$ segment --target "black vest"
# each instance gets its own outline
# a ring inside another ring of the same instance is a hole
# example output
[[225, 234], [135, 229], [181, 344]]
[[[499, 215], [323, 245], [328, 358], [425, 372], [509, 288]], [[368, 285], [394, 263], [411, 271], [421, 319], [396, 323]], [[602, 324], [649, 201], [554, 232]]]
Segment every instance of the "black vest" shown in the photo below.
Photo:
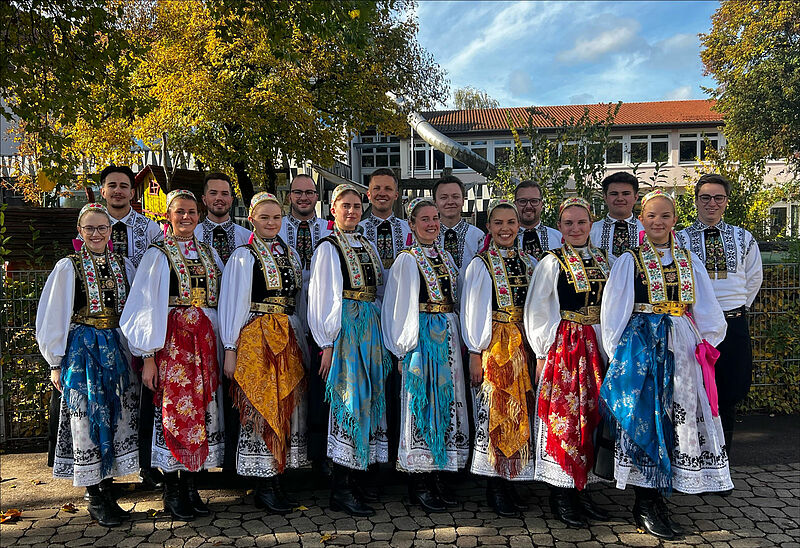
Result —
[[[100, 264], [96, 262], [97, 270], [97, 280], [103, 305], [107, 311], [116, 314], [118, 304], [117, 299], [116, 283], [111, 266], [107, 263]], [[87, 290], [81, 257], [77, 254], [70, 254], [68, 258], [72, 261], [75, 271], [73, 314], [88, 315], [88, 303]], [[123, 256], [111, 252], [110, 258], [118, 263], [123, 276], [127, 294], [129, 287]]]
[[437, 303], [431, 299], [427, 281], [418, 267], [417, 269], [420, 279], [419, 300], [420, 304], [453, 304], [453, 296], [452, 281], [450, 275], [450, 270], [440, 255], [436, 257], [427, 257], [434, 268], [440, 285], [443, 301]]
[[[350, 274], [345, 257], [340, 247], [336, 237], [328, 235], [319, 242], [329, 241], [336, 250], [339, 256], [343, 283], [343, 289], [351, 291], [353, 290], [360, 291], [369, 288], [377, 288], [377, 283], [376, 272], [371, 260], [370, 255], [364, 247], [352, 247], [360, 263], [364, 278], [364, 286], [360, 288], [356, 288], [351, 285]], [[369, 246], [369, 243], [364, 244]]]
[[[527, 268], [525, 263], [520, 257], [518, 252], [514, 252], [514, 256], [509, 258], [500, 256], [504, 263], [512, 298], [512, 306], [521, 308], [524, 307], [529, 286], [529, 280], [527, 276]], [[498, 288], [493, 283], [492, 302], [492, 310], [497, 311], [501, 310], [498, 303], [497, 294]], [[493, 270], [488, 255], [488, 251], [477, 254], [484, 262], [489, 272], [490, 277]]]
[[577, 312], [583, 307], [590, 306], [600, 306], [602, 294], [606, 281], [602, 272], [595, 262], [593, 258], [582, 259], [585, 272], [590, 285], [590, 291], [582, 293], [576, 292], [574, 286], [571, 282], [571, 274], [565, 270], [566, 260], [562, 248], [548, 252], [558, 257], [560, 266], [557, 287], [560, 306], [561, 310]]
[[[635, 258], [634, 293], [635, 303], [646, 304], [650, 304], [646, 273], [639, 259], [638, 248], [632, 251]], [[667, 301], [679, 301], [680, 297], [677, 268], [674, 261], [667, 265], [662, 264], [662, 268], [666, 289]]]
[[298, 292], [300, 288], [296, 279], [295, 272], [288, 255], [290, 250], [281, 239], [277, 240], [284, 250], [284, 254], [273, 256], [281, 278], [281, 289], [268, 289], [266, 278], [262, 263], [255, 249], [250, 245], [247, 246], [254, 258], [252, 282], [251, 302], [256, 303], [260, 303], [265, 302], [267, 298], [278, 297], [294, 298]]

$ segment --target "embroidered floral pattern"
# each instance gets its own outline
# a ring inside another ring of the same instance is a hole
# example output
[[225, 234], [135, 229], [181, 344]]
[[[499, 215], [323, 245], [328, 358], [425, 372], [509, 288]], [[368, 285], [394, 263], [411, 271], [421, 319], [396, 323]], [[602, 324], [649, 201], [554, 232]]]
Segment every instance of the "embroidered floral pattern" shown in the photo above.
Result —
[[[84, 243], [81, 247], [80, 252], [81, 263], [87, 295], [88, 315], [97, 315], [104, 311], [103, 299], [101, 297], [100, 281], [107, 282], [107, 280], [99, 280], [97, 266], [93, 257]], [[106, 250], [105, 259], [111, 270], [113, 276], [114, 288], [116, 292], [116, 307], [115, 314], [120, 314], [127, 298], [127, 286], [123, 268], [113, 255]], [[105, 284], [104, 289], [111, 289], [111, 284]]]
[[[572, 245], [566, 243], [562, 248], [566, 265], [566, 271], [570, 276], [574, 289], [578, 293], [590, 292], [591, 288], [584, 266], [583, 261]], [[609, 272], [608, 264], [602, 252], [598, 249], [590, 246], [589, 250], [597, 266], [601, 271], [604, 280], [607, 279]]]
[[[649, 300], [652, 305], [668, 301], [664, 273], [659, 255], [646, 235], [639, 249], [639, 254], [644, 271], [649, 295]], [[677, 268], [680, 302], [686, 304], [694, 304], [694, 281], [689, 252], [677, 246], [674, 239], [670, 235], [670, 245], [673, 259]]]
[[[178, 242], [173, 236], [169, 235], [163, 240], [162, 244], [172, 268], [179, 280], [179, 297], [186, 300], [190, 299], [192, 286], [191, 277]], [[210, 307], [217, 306], [218, 292], [218, 278], [216, 265], [212, 256], [204, 245], [199, 244], [194, 237], [189, 243], [194, 245], [205, 271], [207, 279], [207, 301]]]
[[[492, 241], [487, 252], [487, 256], [491, 267], [490, 270], [497, 293], [498, 306], [502, 309], [512, 307], [514, 304], [504, 260], [496, 244]], [[518, 253], [526, 268], [526, 274], [529, 280], [533, 273], [533, 263], [527, 253], [521, 250], [510, 250], [511, 253]]]
[[[439, 279], [434, 267], [422, 248], [416, 240], [409, 248], [403, 251], [409, 253], [415, 257], [419, 269], [426, 282], [429, 296], [435, 302], [441, 302], [445, 301]], [[450, 273], [450, 278], [454, 294], [456, 290], [456, 282], [458, 275], [458, 270], [447, 255], [443, 253], [438, 244], [434, 243], [434, 248], [443, 261], [447, 266]]]
[[[350, 280], [352, 288], [361, 288], [365, 286], [365, 282], [361, 264], [356, 254], [345, 235], [338, 226], [334, 225], [333, 234], [345, 258], [350, 276]], [[376, 285], [383, 285], [382, 270], [382, 263], [375, 251], [366, 239], [358, 233], [355, 236], [361, 244], [363, 249], [369, 254], [376, 276]]]

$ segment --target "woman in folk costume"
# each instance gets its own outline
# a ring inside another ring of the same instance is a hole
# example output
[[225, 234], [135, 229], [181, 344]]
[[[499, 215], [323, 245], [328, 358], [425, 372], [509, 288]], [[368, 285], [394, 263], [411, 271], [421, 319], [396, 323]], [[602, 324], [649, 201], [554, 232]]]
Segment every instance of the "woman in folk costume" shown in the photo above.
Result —
[[331, 200], [331, 212], [335, 218], [332, 234], [321, 240], [312, 258], [308, 303], [309, 327], [322, 352], [319, 374], [326, 381], [325, 398], [330, 404], [327, 456], [334, 462], [333, 487], [330, 500], [331, 508], [359, 516], [370, 516], [375, 513], [353, 489], [352, 470], [367, 470], [369, 464], [388, 461], [385, 407], [385, 381], [392, 361], [383, 344], [380, 322], [380, 312], [375, 302], [377, 286], [382, 285], [382, 264], [375, 248], [356, 230], [362, 214], [361, 196], [355, 186], [343, 183], [334, 189]]
[[511, 481], [529, 481], [533, 479], [532, 441], [533, 395], [529, 369], [529, 350], [523, 331], [523, 309], [535, 260], [515, 245], [519, 224], [518, 211], [508, 200], [493, 200], [489, 205], [487, 229], [489, 233], [488, 247], [472, 260], [466, 270], [461, 305], [461, 320], [462, 334], [470, 356], [470, 375], [474, 393], [476, 429], [471, 472], [488, 477], [487, 488], [488, 503], [500, 515], [509, 516], [528, 508], [518, 495]]
[[168, 227], [164, 240], [152, 244], [143, 256], [121, 319], [121, 327], [133, 352], [145, 358], [141, 381], [154, 393], [155, 408], [151, 466], [163, 469], [165, 479], [164, 508], [176, 519], [187, 520], [210, 514], [195, 486], [196, 471], [221, 466], [224, 448], [224, 434], [221, 405], [221, 373], [217, 325], [218, 290], [222, 269], [221, 259], [211, 247], [195, 238], [194, 231], [199, 219], [198, 203], [194, 195], [186, 190], [173, 190], [166, 198]]
[[438, 471], [457, 471], [465, 466], [469, 453], [469, 429], [458, 323], [454, 308], [454, 301], [457, 290], [458, 269], [451, 255], [442, 249], [437, 242], [440, 227], [438, 211], [431, 198], [418, 198], [411, 201], [406, 209], [413, 236], [412, 245], [398, 255], [388, 275], [382, 307], [383, 340], [387, 348], [398, 357], [398, 367], [402, 376], [400, 434], [397, 469], [409, 473], [409, 497], [427, 511], [442, 511], [457, 502], [445, 491]]
[[582, 198], [575, 197], [564, 200], [559, 209], [558, 230], [563, 234], [564, 243], [560, 249], [549, 251], [537, 265], [525, 309], [525, 324], [526, 334], [537, 359], [536, 376], [538, 380], [537, 415], [534, 431], [536, 439], [535, 478], [551, 485], [550, 500], [551, 509], [559, 520], [573, 527], [586, 526], [586, 518], [605, 520], [609, 516], [593, 504], [584, 487], [599, 479], [591, 472], [594, 461], [594, 431], [600, 422], [599, 393], [605, 368], [605, 360], [600, 343], [600, 304], [609, 270], [606, 252], [590, 245], [589, 238], [591, 225], [590, 204]]
[[297, 468], [307, 463], [306, 416], [305, 402], [306, 372], [304, 364], [309, 363], [308, 351], [301, 323], [295, 312], [296, 301], [302, 287], [302, 268], [299, 255], [278, 236], [282, 218], [281, 204], [273, 194], [261, 191], [252, 198], [248, 217], [254, 228], [254, 234], [249, 243], [236, 249], [228, 260], [223, 277], [220, 294], [220, 334], [225, 350], [224, 374], [231, 379], [234, 406], [238, 408], [241, 425], [236, 453], [236, 470], [238, 475], [256, 477], [255, 505], [275, 513], [289, 513], [298, 503], [287, 498], [279, 480], [286, 467]]
[[656, 537], [670, 539], [679, 533], [679, 528], [670, 518], [661, 493], [668, 494], [673, 490], [691, 494], [730, 490], [732, 486], [720, 418], [712, 412], [696, 353], [723, 340], [726, 329], [725, 319], [703, 265], [693, 253], [677, 247], [672, 230], [676, 220], [674, 201], [659, 189], [643, 197], [641, 218], [646, 233], [639, 248], [626, 253], [617, 259], [607, 281], [604, 299], [601, 308], [601, 324], [604, 347], [613, 353], [601, 390], [604, 411], [613, 419], [618, 434], [614, 473], [619, 489], [632, 484], [637, 492], [633, 513], [638, 526]]
[[78, 217], [78, 230], [82, 240], [76, 240], [76, 253], [58, 261], [46, 282], [38, 306], [36, 322], [36, 337], [41, 352], [51, 369], [51, 382], [62, 394], [53, 476], [73, 480], [74, 485], [87, 487], [90, 515], [104, 526], [117, 526], [131, 514], [119, 507], [111, 493], [113, 478], [138, 471], [138, 438], [136, 423], [140, 385], [130, 366], [130, 357], [119, 330], [119, 318], [129, 292], [129, 280], [133, 278], [134, 268], [129, 259], [111, 252], [108, 246], [111, 230], [111, 219], [106, 209], [97, 202], [82, 207]]

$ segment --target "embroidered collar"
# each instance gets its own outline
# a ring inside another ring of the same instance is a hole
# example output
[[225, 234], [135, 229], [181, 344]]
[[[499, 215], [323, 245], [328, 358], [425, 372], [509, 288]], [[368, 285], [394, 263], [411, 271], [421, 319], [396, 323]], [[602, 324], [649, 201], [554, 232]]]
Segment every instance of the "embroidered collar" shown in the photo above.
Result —
[[605, 218], [604, 217], [604, 222], [609, 224], [613, 224], [619, 221], [623, 221], [630, 225], [632, 224], [635, 225], [636, 223], [636, 218], [632, 213], [627, 219], [616, 219], [607, 214]]
[[[646, 234], [638, 252], [648, 288], [649, 303], [654, 304], [662, 303], [668, 300], [662, 265], [659, 254]], [[690, 252], [677, 246], [674, 238], [670, 235], [669, 245], [678, 274], [679, 301], [684, 304], [691, 304], [695, 302], [693, 273], [691, 263]]]
[[[417, 265], [427, 285], [427, 289], [431, 299], [435, 302], [444, 302], [444, 297], [442, 293], [440, 280], [433, 265], [421, 246], [415, 239], [410, 247], [403, 251], [409, 253], [416, 259]], [[448, 254], [444, 253], [438, 244], [434, 243], [433, 247], [441, 258], [448, 268], [450, 276], [450, 281], [453, 294], [456, 294], [456, 289], [458, 273], [458, 269], [451, 260]]]
[[[506, 309], [513, 306], [513, 298], [511, 291], [505, 264], [499, 247], [493, 240], [490, 244], [486, 254], [490, 265], [490, 271], [496, 290], [498, 305], [500, 309]], [[517, 253], [525, 265], [526, 269], [526, 275], [529, 281], [533, 273], [533, 264], [526, 252], [520, 249], [508, 248]]]
[[128, 213], [120, 219], [112, 218], [112, 225], [118, 223], [122, 223], [127, 226], [133, 227], [136, 221], [137, 213], [131, 206]]
[[[179, 243], [170, 233], [161, 243], [165, 251], [171, 266], [179, 281], [179, 299], [189, 301], [192, 289], [191, 276]], [[218, 283], [217, 268], [212, 255], [205, 246], [201, 244], [193, 237], [191, 241], [205, 270], [207, 279], [207, 301], [210, 307], [216, 307], [218, 295], [217, 287]]]
[[[89, 251], [85, 243], [83, 243], [78, 253], [81, 263], [84, 283], [87, 293], [88, 315], [120, 315], [127, 298], [127, 283], [124, 268], [113, 254], [106, 248], [105, 252], [99, 256]], [[106, 309], [101, 296], [101, 290], [97, 267], [96, 260], [103, 256], [110, 269], [115, 282], [116, 300], [116, 310], [110, 311]]]
[[355, 233], [346, 233], [341, 230], [338, 225], [334, 224], [332, 235], [340, 248], [344, 257], [349, 274], [352, 287], [357, 288], [361, 288], [365, 286], [365, 281], [362, 268], [361, 263], [349, 242], [349, 237], [355, 238], [369, 255], [375, 271], [376, 283], [378, 286], [383, 284], [382, 271], [382, 264], [380, 259], [375, 251], [370, 244], [361, 234]]
[[217, 227], [221, 227], [227, 231], [235, 224], [231, 217], [221, 223], [217, 223], [213, 221], [206, 217], [203, 222], [208, 224], [212, 229]]
[[703, 231], [710, 228], [717, 228], [721, 233], [726, 232], [731, 225], [728, 225], [725, 221], [721, 219], [715, 226], [707, 225], [700, 220], [698, 218], [689, 228], [689, 230], [699, 231]]
[[[293, 226], [297, 227], [304, 220], [298, 219], [291, 214], [289, 214], [286, 218]], [[311, 226], [317, 223], [318, 219], [315, 212], [312, 217], [305, 221]]]
[[281, 247], [288, 258], [294, 272], [297, 288], [302, 282], [302, 269], [300, 264], [296, 257], [287, 247], [279, 236], [270, 242], [265, 241], [254, 232], [254, 236], [249, 246], [260, 262], [267, 284], [268, 289], [273, 290], [278, 290], [282, 289], [282, 281], [279, 269], [274, 257], [273, 248], [276, 243]]
[[[562, 267], [568, 275], [576, 293], [582, 293], [589, 292], [591, 288], [580, 253], [570, 244], [566, 243], [562, 246], [562, 250], [564, 257], [564, 262], [561, 263]], [[592, 246], [586, 246], [586, 249], [602, 273], [604, 279], [608, 279], [609, 269], [607, 261], [602, 251]]]

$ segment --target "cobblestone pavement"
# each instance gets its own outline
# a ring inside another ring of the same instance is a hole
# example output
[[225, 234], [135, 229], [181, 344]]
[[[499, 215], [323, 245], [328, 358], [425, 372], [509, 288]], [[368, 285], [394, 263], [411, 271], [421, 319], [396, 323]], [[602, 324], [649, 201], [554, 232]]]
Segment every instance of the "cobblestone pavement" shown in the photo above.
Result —
[[[156, 547], [285, 546], [308, 547], [353, 545], [411, 547], [504, 545], [512, 547], [561, 546], [706, 546], [738, 548], [768, 546], [800, 546], [800, 463], [761, 466], [738, 466], [732, 472], [736, 488], [730, 497], [674, 495], [668, 503], [676, 520], [686, 531], [677, 542], [663, 542], [637, 531], [629, 512], [634, 498], [631, 490], [621, 491], [608, 487], [592, 487], [593, 497], [613, 516], [608, 523], [594, 523], [587, 529], [570, 529], [554, 519], [547, 506], [547, 488], [541, 484], [522, 485], [520, 492], [527, 497], [532, 509], [514, 518], [499, 518], [485, 506], [483, 482], [468, 477], [454, 483], [454, 490], [462, 502], [461, 506], [448, 513], [426, 515], [416, 507], [409, 505], [404, 486], [394, 481], [383, 487], [381, 504], [376, 505], [377, 515], [368, 519], [356, 519], [328, 509], [326, 485], [308, 471], [290, 472], [285, 485], [306, 505], [285, 516], [269, 515], [252, 507], [252, 495], [243, 490], [201, 489], [214, 514], [191, 522], [174, 521], [163, 512], [158, 493], [124, 489], [119, 502], [124, 508], [133, 510], [133, 519], [114, 529], [101, 527], [88, 516], [79, 490], [52, 478], [46, 481], [64, 485], [62, 498], [41, 503], [37, 509], [25, 508], [19, 521], [0, 525], [0, 546], [77, 546]], [[6, 502], [14, 502], [6, 466], [1, 492]], [[60, 505], [71, 500], [79, 509], [74, 514], [60, 509]], [[31, 489], [23, 485], [13, 489]]]

